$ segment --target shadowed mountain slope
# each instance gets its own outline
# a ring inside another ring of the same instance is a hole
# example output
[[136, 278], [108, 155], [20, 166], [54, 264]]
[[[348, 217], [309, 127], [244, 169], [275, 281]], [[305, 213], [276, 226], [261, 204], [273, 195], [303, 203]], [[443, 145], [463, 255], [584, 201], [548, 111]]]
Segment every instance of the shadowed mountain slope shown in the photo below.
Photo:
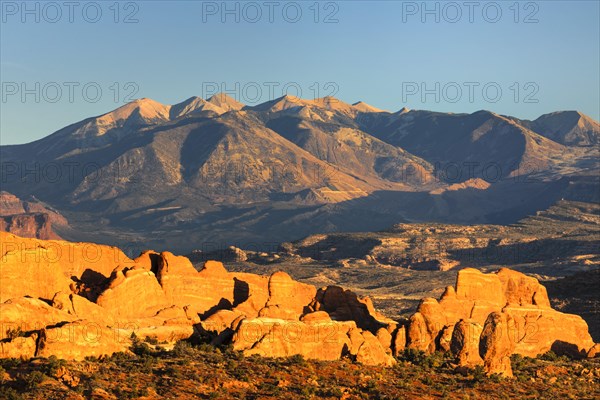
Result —
[[549, 114], [531, 122], [483, 111], [470, 114], [449, 114], [405, 109], [391, 114], [360, 102], [352, 105], [331, 97], [307, 100], [287, 96], [255, 106], [245, 106], [227, 95], [219, 94], [205, 100], [194, 96], [176, 105], [164, 105], [149, 99], [136, 100], [105, 114], [75, 123], [33, 143], [0, 147], [3, 189], [23, 198], [33, 195], [60, 211], [72, 223], [62, 237], [118, 244], [136, 239], [186, 252], [202, 243], [239, 244], [258, 241], [264, 247], [268, 243], [297, 239], [310, 233], [382, 229], [403, 221], [470, 223], [510, 223], [547, 208], [562, 198], [580, 201], [597, 201], [598, 147], [591, 145], [599, 134], [598, 123], [578, 113], [564, 112]]

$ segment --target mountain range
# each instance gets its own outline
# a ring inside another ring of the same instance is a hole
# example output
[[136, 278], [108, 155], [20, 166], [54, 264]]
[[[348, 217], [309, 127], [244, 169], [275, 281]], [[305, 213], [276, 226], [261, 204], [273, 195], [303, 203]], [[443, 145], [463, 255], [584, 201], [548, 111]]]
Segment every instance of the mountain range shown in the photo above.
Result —
[[459, 114], [403, 109], [396, 112], [383, 111], [362, 102], [349, 104], [331, 97], [309, 100], [286, 96], [254, 106], [246, 106], [225, 94], [217, 94], [206, 100], [195, 96], [175, 105], [165, 105], [144, 97], [105, 114], [75, 123], [32, 143], [0, 146], [3, 190], [23, 199], [32, 196], [58, 212], [69, 222], [53, 228], [62, 238], [136, 247], [135, 243], [184, 251], [232, 246], [266, 249], [283, 242], [322, 232], [381, 230], [403, 222], [483, 223], [510, 224], [549, 207], [561, 199], [585, 202], [600, 202], [599, 166], [600, 123], [577, 111], [561, 111], [543, 115], [532, 122], [487, 111]]

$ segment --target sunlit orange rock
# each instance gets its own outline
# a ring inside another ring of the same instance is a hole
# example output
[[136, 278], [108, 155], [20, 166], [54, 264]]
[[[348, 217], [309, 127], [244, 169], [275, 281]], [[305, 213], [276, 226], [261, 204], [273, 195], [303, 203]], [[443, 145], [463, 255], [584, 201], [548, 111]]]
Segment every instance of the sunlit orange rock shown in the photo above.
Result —
[[483, 328], [480, 338], [479, 347], [479, 353], [484, 362], [485, 371], [489, 374], [499, 374], [506, 377], [513, 377], [510, 361], [510, 356], [513, 352], [515, 348], [515, 344], [510, 335], [515, 323], [508, 313], [493, 312], [488, 317]]

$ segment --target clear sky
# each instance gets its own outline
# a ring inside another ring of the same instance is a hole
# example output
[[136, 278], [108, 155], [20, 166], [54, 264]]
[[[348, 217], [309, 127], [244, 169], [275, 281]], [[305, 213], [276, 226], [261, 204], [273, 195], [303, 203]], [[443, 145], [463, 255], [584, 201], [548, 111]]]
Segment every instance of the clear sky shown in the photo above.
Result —
[[208, 97], [219, 86], [244, 103], [255, 104], [287, 93], [313, 99], [330, 94], [351, 103], [361, 100], [392, 112], [404, 107], [452, 112], [471, 112], [482, 109], [529, 119], [556, 110], [579, 110], [598, 120], [600, 116], [600, 1], [587, 1], [489, 2], [424, 2], [388, 1], [322, 1], [272, 2], [134, 1], [121, 3], [76, 1], [72, 7], [61, 1], [24, 3], [3, 0], [0, 43], [2, 93], [0, 122], [1, 144], [16, 144], [39, 139], [71, 123], [112, 110], [131, 98], [148, 97], [165, 104], [174, 104], [192, 96]]

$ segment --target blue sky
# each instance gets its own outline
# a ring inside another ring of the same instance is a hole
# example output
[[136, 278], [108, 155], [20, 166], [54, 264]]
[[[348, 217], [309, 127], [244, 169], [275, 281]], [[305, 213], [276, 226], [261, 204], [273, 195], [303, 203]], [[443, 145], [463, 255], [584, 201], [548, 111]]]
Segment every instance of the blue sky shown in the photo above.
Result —
[[551, 111], [577, 109], [599, 120], [600, 114], [600, 10], [598, 1], [550, 1], [528, 2], [476, 2], [472, 11], [462, 2], [428, 2], [426, 7], [434, 13], [425, 13], [422, 2], [384, 1], [351, 1], [329, 2], [275, 2], [271, 19], [268, 2], [226, 2], [233, 13], [224, 14], [223, 2], [181, 1], [146, 1], [120, 2], [117, 15], [113, 2], [80, 2], [72, 11], [59, 0], [57, 7], [38, 2], [28, 2], [29, 14], [19, 2], [2, 1], [0, 72], [2, 84], [0, 131], [2, 144], [22, 143], [39, 139], [71, 123], [112, 110], [131, 98], [148, 97], [169, 105], [195, 95], [207, 97], [219, 86], [243, 102], [253, 104], [287, 93], [313, 99], [330, 94], [351, 103], [361, 100], [392, 112], [404, 107], [452, 112], [471, 112], [483, 109], [530, 119]]

